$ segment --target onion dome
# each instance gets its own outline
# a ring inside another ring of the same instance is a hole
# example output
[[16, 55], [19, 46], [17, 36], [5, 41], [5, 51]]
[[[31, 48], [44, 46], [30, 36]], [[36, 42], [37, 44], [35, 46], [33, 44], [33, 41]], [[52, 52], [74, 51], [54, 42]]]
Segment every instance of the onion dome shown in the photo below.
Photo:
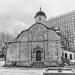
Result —
[[36, 18], [38, 16], [45, 16], [43, 17], [47, 18], [45, 13], [42, 11], [41, 12], [41, 8], [40, 7], [40, 11], [37, 12], [34, 18]]

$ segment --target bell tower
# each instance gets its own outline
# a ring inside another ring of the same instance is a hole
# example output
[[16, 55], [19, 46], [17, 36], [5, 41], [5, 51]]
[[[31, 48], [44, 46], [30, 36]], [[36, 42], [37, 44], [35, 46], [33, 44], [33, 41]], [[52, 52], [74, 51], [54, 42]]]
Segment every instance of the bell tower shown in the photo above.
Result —
[[37, 12], [34, 18], [35, 20], [35, 22], [37, 22], [41, 23], [46, 24], [46, 18], [47, 18], [45, 13], [41, 10], [41, 6], [40, 8], [40, 11]]

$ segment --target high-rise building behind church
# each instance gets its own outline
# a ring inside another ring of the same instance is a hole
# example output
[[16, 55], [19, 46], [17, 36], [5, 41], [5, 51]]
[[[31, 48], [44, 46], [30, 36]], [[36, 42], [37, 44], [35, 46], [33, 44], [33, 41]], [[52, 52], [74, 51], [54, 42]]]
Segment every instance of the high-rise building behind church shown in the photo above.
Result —
[[75, 48], [75, 11], [71, 11], [71, 12], [63, 14], [62, 15], [50, 18], [47, 23], [48, 25], [48, 26], [56, 28], [60, 28], [60, 31], [64, 37], [68, 40], [69, 44], [73, 51]]

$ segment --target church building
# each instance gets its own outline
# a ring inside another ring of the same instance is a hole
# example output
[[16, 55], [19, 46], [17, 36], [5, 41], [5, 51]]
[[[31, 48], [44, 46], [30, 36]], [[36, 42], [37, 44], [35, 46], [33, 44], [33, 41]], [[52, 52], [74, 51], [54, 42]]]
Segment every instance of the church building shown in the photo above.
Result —
[[62, 52], [60, 37], [57, 32], [56, 32], [52, 29], [48, 27], [47, 28], [47, 23], [46, 18], [47, 18], [45, 13], [40, 9], [40, 11], [38, 11], [35, 15], [34, 20], [35, 18], [35, 23], [28, 29], [21, 32], [13, 41], [8, 43], [8, 45], [6, 57], [6, 65], [10, 65], [15, 63], [15, 65], [22, 66], [57, 66], [63, 62], [61, 60]]

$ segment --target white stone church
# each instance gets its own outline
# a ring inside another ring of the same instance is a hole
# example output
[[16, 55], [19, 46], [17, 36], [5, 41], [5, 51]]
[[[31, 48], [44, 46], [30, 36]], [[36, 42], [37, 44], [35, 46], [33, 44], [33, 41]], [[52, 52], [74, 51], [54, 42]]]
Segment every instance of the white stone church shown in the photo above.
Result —
[[14, 41], [10, 42], [7, 50], [6, 59], [6, 65], [9, 65], [13, 63], [16, 63], [16, 65], [23, 66], [38, 66], [42, 65], [47, 66], [53, 66], [53, 65], [57, 66], [62, 63], [61, 58], [62, 54], [62, 50], [60, 42], [60, 37], [57, 32], [56, 32], [52, 29], [48, 27], [47, 26], [46, 18], [47, 18], [45, 13], [40, 9], [41, 10], [37, 12], [34, 18], [35, 19], [35, 23], [28, 29], [23, 31], [16, 37]]

